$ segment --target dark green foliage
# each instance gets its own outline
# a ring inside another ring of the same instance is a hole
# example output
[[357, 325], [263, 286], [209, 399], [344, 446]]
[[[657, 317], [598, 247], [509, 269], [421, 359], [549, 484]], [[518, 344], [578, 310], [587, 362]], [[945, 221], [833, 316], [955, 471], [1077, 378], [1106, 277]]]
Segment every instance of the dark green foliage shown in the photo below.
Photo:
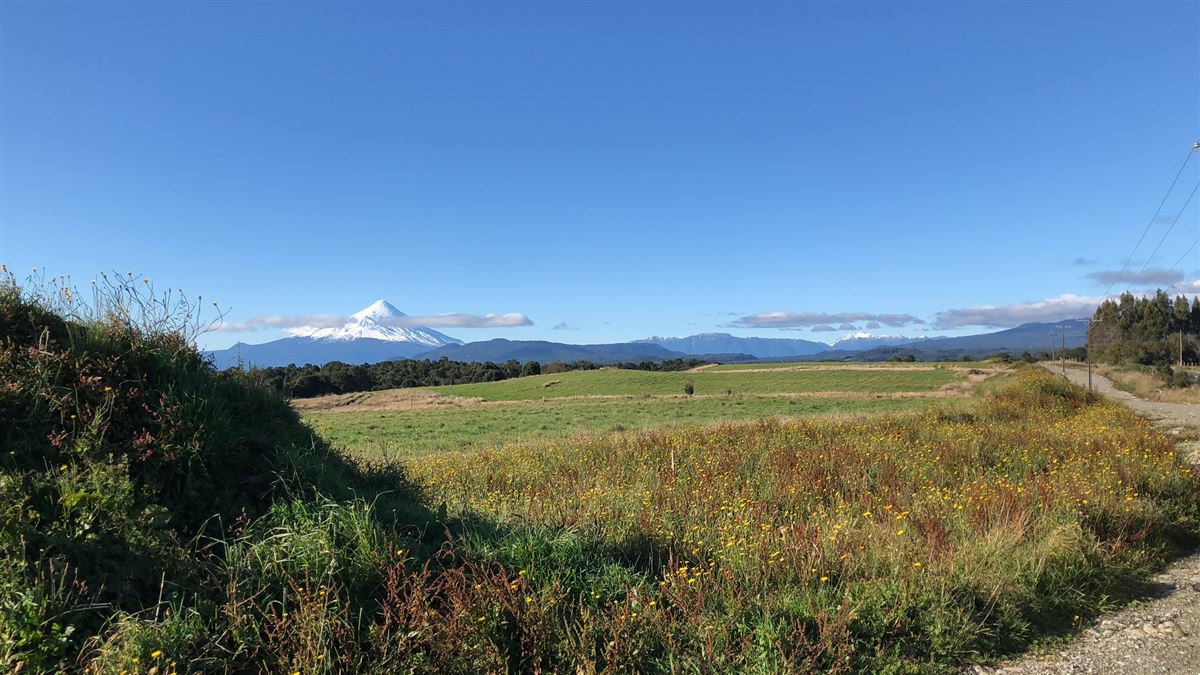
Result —
[[1180, 336], [1182, 335], [1182, 355], [1185, 362], [1193, 362], [1200, 358], [1200, 344], [1196, 341], [1200, 333], [1200, 297], [1190, 303], [1186, 297], [1178, 296], [1173, 300], [1161, 289], [1152, 297], [1140, 298], [1125, 292], [1117, 301], [1107, 300], [1097, 307], [1089, 333], [1094, 360], [1120, 364], [1156, 365], [1176, 363], [1180, 355]]

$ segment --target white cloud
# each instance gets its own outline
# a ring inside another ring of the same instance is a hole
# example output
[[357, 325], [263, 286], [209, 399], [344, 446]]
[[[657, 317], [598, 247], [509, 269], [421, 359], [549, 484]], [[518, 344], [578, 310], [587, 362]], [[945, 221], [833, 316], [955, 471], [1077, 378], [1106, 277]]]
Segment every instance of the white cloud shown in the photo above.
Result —
[[[948, 329], [973, 326], [1004, 328], [1032, 322], [1053, 322], [1067, 319], [1091, 317], [1097, 306], [1106, 299], [1118, 300], [1121, 294], [1111, 294], [1107, 296], [1086, 296], [1071, 294], [1064, 294], [1048, 299], [1001, 305], [982, 305], [939, 312], [933, 324], [936, 329]], [[1191, 297], [1200, 296], [1200, 280], [1188, 280], [1175, 283], [1161, 290], [1173, 297], [1180, 295]], [[1134, 296], [1145, 297], [1155, 293], [1156, 289], [1133, 291]]]
[[872, 321], [889, 326], [900, 327], [915, 323], [922, 323], [919, 318], [909, 314], [881, 314], [861, 312], [827, 313], [796, 313], [788, 311], [772, 311], [746, 315], [735, 321], [730, 325], [738, 327], [769, 328], [790, 328], [837, 324], [845, 324], [858, 321]]
[[1086, 277], [1102, 284], [1124, 283], [1128, 285], [1165, 285], [1176, 284], [1184, 279], [1184, 274], [1180, 271], [1157, 268], [1149, 268], [1137, 273], [1130, 270], [1103, 270], [1090, 273]]
[[[380, 318], [376, 320], [380, 325], [402, 328], [428, 327], [433, 328], [506, 328], [534, 325], [532, 320], [523, 313], [486, 314], [480, 315], [461, 313], [446, 313], [427, 316], [412, 316]], [[321, 314], [294, 316], [269, 314], [252, 317], [244, 322], [224, 322], [216, 330], [223, 332], [249, 332], [268, 329], [275, 329], [287, 331], [307, 331], [326, 328], [337, 328], [354, 321], [353, 317]]]
[[933, 325], [939, 329], [948, 329], [971, 326], [995, 327], [1004, 328], [1031, 322], [1050, 322], [1091, 316], [1103, 298], [1099, 296], [1082, 296], [1070, 294], [1066, 294], [1043, 300], [1003, 305], [981, 305], [965, 308], [948, 310], [938, 313]]
[[415, 317], [405, 317], [387, 320], [383, 324], [400, 327], [427, 327], [440, 328], [444, 327], [457, 328], [499, 328], [529, 326], [534, 324], [525, 313], [488, 314], [478, 315], [459, 313], [447, 313], [438, 315]]

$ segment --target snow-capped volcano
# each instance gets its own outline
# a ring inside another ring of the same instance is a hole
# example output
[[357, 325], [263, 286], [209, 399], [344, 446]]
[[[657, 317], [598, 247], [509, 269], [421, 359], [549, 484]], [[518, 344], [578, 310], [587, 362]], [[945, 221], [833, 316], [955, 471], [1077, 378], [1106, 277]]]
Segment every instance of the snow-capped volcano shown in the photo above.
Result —
[[313, 327], [304, 327], [291, 330], [292, 336], [341, 341], [363, 339], [371, 339], [395, 342], [406, 342], [437, 347], [449, 344], [462, 344], [461, 341], [424, 326], [415, 325], [408, 316], [386, 301], [381, 299], [352, 315], [349, 320], [339, 326]]
[[210, 352], [214, 363], [219, 369], [234, 366], [285, 366], [289, 364], [311, 364], [322, 365], [332, 361], [339, 361], [350, 364], [374, 363], [398, 358], [412, 358], [442, 346], [462, 344], [461, 341], [419, 324], [385, 300], [380, 300], [348, 317], [311, 317], [313, 325], [289, 329], [290, 337], [255, 345], [239, 343], [227, 349]]
[[857, 351], [863, 351], [877, 347], [888, 346], [898, 346], [920, 341], [926, 339], [926, 336], [914, 337], [879, 335], [861, 331], [850, 333], [839, 339], [832, 344], [832, 349], [836, 350]]

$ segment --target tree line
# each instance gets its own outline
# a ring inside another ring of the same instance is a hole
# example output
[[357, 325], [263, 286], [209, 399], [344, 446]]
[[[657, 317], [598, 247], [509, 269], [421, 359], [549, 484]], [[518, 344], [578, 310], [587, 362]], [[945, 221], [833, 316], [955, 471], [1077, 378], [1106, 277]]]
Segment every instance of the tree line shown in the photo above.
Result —
[[246, 375], [253, 381], [290, 398], [303, 398], [324, 395], [402, 388], [490, 382], [526, 376], [611, 367], [649, 371], [676, 371], [687, 370], [707, 363], [701, 359], [688, 358], [609, 364], [600, 364], [585, 360], [569, 362], [556, 361], [543, 365], [537, 361], [522, 362], [510, 360], [503, 363], [483, 362], [460, 362], [444, 358], [437, 360], [408, 359], [356, 365], [335, 361], [320, 365], [269, 367], [254, 367]]
[[1189, 301], [1183, 294], [1173, 298], [1159, 289], [1152, 297], [1138, 297], [1126, 291], [1116, 300], [1106, 300], [1099, 305], [1088, 328], [1093, 359], [1118, 364], [1140, 364], [1167, 367], [1179, 360], [1182, 346], [1182, 359], [1186, 362], [1195, 362], [1200, 352], [1197, 341], [1200, 336], [1200, 296]]

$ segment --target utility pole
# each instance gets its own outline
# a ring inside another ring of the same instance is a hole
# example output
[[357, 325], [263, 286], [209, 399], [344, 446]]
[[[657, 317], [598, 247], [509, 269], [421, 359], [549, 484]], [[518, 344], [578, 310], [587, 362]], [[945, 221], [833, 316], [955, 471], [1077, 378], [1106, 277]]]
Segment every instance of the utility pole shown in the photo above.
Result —
[[1178, 336], [1179, 341], [1178, 348], [1178, 365], [1181, 369], [1183, 366], [1183, 336], [1182, 331], [1179, 331]]
[[1088, 386], [1089, 392], [1093, 392], [1094, 390], [1092, 379], [1092, 371], [1091, 342], [1091, 330], [1092, 324], [1104, 320], [1100, 319], [1089, 318], [1087, 319], [1088, 323], [1087, 332], [1085, 340], [1087, 360], [1088, 364]]
[[1065, 335], [1066, 331], [1064, 326], [1062, 329], [1062, 348], [1061, 352], [1062, 360], [1062, 372], [1064, 376], [1066, 375], [1065, 356]]

